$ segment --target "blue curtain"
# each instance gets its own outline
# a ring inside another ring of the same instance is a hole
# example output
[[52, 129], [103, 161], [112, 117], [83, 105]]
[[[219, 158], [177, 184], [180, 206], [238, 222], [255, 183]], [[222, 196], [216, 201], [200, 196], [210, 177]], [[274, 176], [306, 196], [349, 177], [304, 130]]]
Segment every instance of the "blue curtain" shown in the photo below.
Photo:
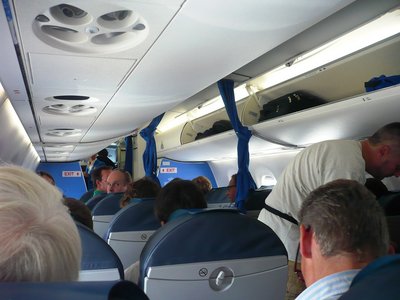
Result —
[[237, 153], [237, 160], [238, 166], [237, 181], [236, 185], [237, 189], [236, 198], [236, 205], [240, 210], [244, 210], [245, 202], [250, 189], [256, 189], [256, 185], [248, 169], [249, 165], [249, 155], [248, 144], [252, 134], [248, 128], [242, 125], [238, 117], [234, 93], [234, 81], [224, 79], [219, 81], [218, 82], [218, 87], [226, 109], [227, 113], [238, 138]]
[[124, 170], [128, 172], [132, 175], [133, 175], [133, 154], [132, 135], [125, 137], [125, 143], [126, 147], [125, 156], [125, 165]]
[[158, 178], [156, 174], [157, 170], [157, 154], [156, 145], [154, 137], [154, 133], [164, 114], [163, 113], [152, 120], [148, 126], [140, 131], [140, 135], [146, 142], [146, 148], [143, 154], [143, 162], [146, 176], [153, 178], [158, 184], [160, 183]]

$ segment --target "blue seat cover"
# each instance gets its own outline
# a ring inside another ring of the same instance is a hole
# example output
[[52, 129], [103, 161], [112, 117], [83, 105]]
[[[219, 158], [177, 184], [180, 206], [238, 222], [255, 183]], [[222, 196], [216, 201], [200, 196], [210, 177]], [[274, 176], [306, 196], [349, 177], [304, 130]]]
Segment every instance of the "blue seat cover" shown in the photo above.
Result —
[[206, 210], [193, 214], [188, 214], [175, 219], [169, 222], [158, 230], [148, 241], [141, 254], [140, 275], [139, 283], [143, 289], [143, 279], [149, 267], [180, 264], [213, 261], [240, 259], [269, 256], [282, 255], [287, 256], [286, 249], [276, 234], [267, 226], [263, 223], [241, 214], [237, 210], [227, 209], [215, 209], [213, 210]]
[[62, 300], [81, 300], [105, 300], [109, 299], [128, 300], [148, 300], [148, 298], [141, 289], [132, 282], [124, 281], [99, 281], [97, 282], [36, 282], [4, 282], [0, 283], [0, 291], [1, 299], [24, 300], [55, 300], [53, 299]]
[[122, 264], [116, 253], [114, 251], [106, 242], [95, 233], [91, 230], [85, 226], [77, 223], [78, 231], [80, 235], [82, 248], [81, 270], [88, 270], [111, 269], [116, 268], [119, 272], [121, 280], [124, 278], [124, 272]]

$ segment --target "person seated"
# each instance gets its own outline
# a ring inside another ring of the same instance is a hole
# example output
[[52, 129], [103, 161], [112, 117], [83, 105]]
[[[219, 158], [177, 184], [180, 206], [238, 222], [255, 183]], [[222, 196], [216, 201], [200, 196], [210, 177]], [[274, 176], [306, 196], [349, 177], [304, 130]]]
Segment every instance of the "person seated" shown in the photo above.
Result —
[[[202, 192], [200, 190], [194, 182], [187, 180], [176, 180], [170, 182], [165, 186], [161, 190], [156, 198], [155, 203], [154, 210], [157, 218], [160, 222], [162, 226], [169, 221], [172, 214], [179, 209], [198, 209], [207, 208], [207, 203]], [[125, 270], [125, 280], [128, 280], [137, 283], [139, 278], [140, 262], [137, 261]]]
[[353, 279], [362, 268], [375, 259], [389, 253], [389, 235], [384, 214], [375, 197], [366, 187], [354, 180], [339, 179], [323, 185], [311, 192], [302, 204], [299, 214], [300, 230], [300, 238], [301, 268], [305, 283], [307, 287], [295, 300], [312, 299], [337, 299], [348, 290]]
[[31, 171], [17, 166], [0, 166], [0, 251], [1, 255], [0, 266], [0, 281], [5, 282], [30, 281], [42, 282], [57, 281], [73, 281], [78, 279], [81, 259], [81, 244], [77, 228], [62, 201], [62, 196], [59, 190]]
[[132, 198], [155, 198], [158, 194], [161, 188], [154, 180], [149, 177], [144, 177], [134, 182], [129, 183], [126, 191], [124, 195], [120, 201], [120, 208], [124, 207], [129, 204]]
[[132, 181], [131, 177], [129, 173], [118, 169], [114, 169], [109, 175], [106, 182], [107, 184], [107, 192], [108, 194], [115, 193], [125, 193], [128, 187], [128, 184]]
[[233, 174], [228, 184], [226, 195], [227, 195], [230, 201], [232, 206], [234, 206], [235, 205], [237, 189], [236, 183], [237, 185], [237, 174]]
[[93, 170], [91, 174], [92, 181], [95, 185], [95, 189], [91, 198], [84, 202], [85, 203], [89, 202], [91, 200], [100, 195], [103, 195], [107, 193], [107, 179], [108, 177], [112, 171], [112, 167], [108, 166], [102, 166]]
[[192, 183], [193, 182], [198, 185], [198, 186], [205, 196], [212, 188], [212, 185], [210, 181], [207, 177], [203, 176], [199, 176], [193, 179], [192, 178]]
[[55, 181], [53, 177], [50, 173], [43, 171], [38, 171], [37, 174], [41, 177], [47, 181], [52, 185], [54, 186], [56, 185]]
[[76, 199], [72, 198], [64, 198], [63, 202], [68, 208], [71, 216], [75, 221], [80, 223], [84, 225], [93, 230], [93, 222], [91, 212], [89, 208], [82, 202]]

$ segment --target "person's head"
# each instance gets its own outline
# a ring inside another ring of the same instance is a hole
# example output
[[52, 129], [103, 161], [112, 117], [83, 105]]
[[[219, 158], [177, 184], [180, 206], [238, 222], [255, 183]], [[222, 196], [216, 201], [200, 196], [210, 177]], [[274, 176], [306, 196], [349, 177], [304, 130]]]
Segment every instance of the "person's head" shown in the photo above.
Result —
[[103, 157], [108, 157], [108, 151], [107, 149], [103, 149], [97, 153], [98, 156]]
[[169, 183], [161, 189], [155, 201], [155, 212], [156, 216], [162, 224], [166, 223], [173, 212], [178, 209], [192, 209], [199, 208], [199, 209], [207, 207], [207, 203], [202, 192], [200, 190], [192, 181], [186, 180], [178, 180]]
[[76, 221], [84, 225], [93, 230], [93, 222], [91, 212], [89, 208], [82, 202], [76, 199], [72, 198], [64, 198], [63, 203], [68, 207], [71, 217]]
[[231, 177], [231, 178], [228, 185], [227, 195], [230, 200], [231, 203], [235, 202], [237, 189], [237, 174], [233, 174]]
[[204, 193], [202, 194], [206, 194], [212, 189], [212, 185], [210, 181], [207, 177], [203, 176], [199, 176], [191, 180], [200, 188], [200, 190]]
[[366, 165], [366, 171], [374, 177], [378, 179], [382, 179], [386, 177], [396, 176], [396, 177], [400, 176], [400, 122], [396, 122], [385, 125], [368, 138], [367, 143], [363, 143], [363, 155]]
[[55, 186], [55, 181], [51, 174], [47, 172], [43, 171], [38, 171], [37, 174], [41, 177], [47, 181], [51, 184]]
[[110, 166], [102, 166], [93, 170], [91, 175], [92, 177], [92, 181], [94, 184], [97, 190], [104, 191], [102, 192], [107, 192], [107, 179], [109, 175], [112, 171], [112, 167]]
[[[389, 236], [385, 218], [382, 209], [371, 192], [364, 185], [352, 180], [339, 179], [324, 185], [311, 192], [302, 204], [298, 217], [300, 222], [300, 250], [302, 257], [302, 269], [307, 286], [319, 279], [315, 272], [310, 272], [310, 269], [318, 270], [318, 268], [326, 269], [330, 262], [334, 262], [334, 273], [346, 269], [354, 269], [362, 267], [377, 257], [387, 254], [389, 247]], [[340, 270], [343, 265], [344, 269]]]
[[120, 206], [123, 207], [129, 204], [130, 199], [135, 198], [155, 198], [160, 190], [161, 188], [158, 183], [157, 183], [152, 179], [149, 177], [144, 177], [134, 182], [129, 183], [126, 191], [120, 202]]
[[80, 237], [75, 224], [68, 212], [67, 208], [63, 205], [61, 193], [53, 186], [49, 184], [33, 172], [16, 166], [0, 166], [0, 254], [0, 281], [4, 282], [27, 281], [77, 281], [80, 267], [81, 251]]
[[114, 169], [109, 175], [107, 179], [107, 193], [117, 193], [126, 192], [128, 185], [131, 181], [131, 177], [129, 173], [118, 169]]

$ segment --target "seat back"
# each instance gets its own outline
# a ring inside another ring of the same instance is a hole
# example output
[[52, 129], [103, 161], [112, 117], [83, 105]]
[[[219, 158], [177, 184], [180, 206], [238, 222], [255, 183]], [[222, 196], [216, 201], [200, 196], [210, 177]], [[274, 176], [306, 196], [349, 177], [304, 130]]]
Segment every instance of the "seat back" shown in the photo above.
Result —
[[209, 208], [222, 208], [227, 207], [231, 204], [227, 194], [228, 187], [220, 187], [218, 188], [214, 188], [209, 191], [205, 196], [207, 203]]
[[79, 281], [95, 281], [118, 280], [124, 278], [124, 270], [121, 262], [117, 255], [109, 245], [94, 232], [85, 226], [77, 223], [78, 231], [80, 235], [82, 248], [81, 270], [79, 276]]
[[121, 209], [120, 204], [120, 200], [125, 193], [113, 193], [109, 194], [105, 197], [94, 207], [92, 211], [93, 221], [93, 229], [100, 237], [104, 237], [108, 229], [110, 223], [116, 213]]
[[104, 282], [4, 282], [0, 283], [0, 291], [1, 299], [24, 300], [28, 299], [33, 300], [51, 300], [55, 299], [62, 300], [80, 299], [89, 300], [106, 300], [110, 299], [117, 300], [148, 300], [148, 298], [141, 289], [132, 282], [124, 281], [106, 281]]
[[389, 256], [381, 257], [368, 265], [359, 272], [353, 280], [349, 290], [338, 299], [347, 300], [352, 300], [361, 299], [366, 300], [379, 299], [392, 300], [399, 299], [400, 293], [400, 287], [399, 283], [400, 273], [400, 255], [391, 255]]
[[139, 283], [151, 300], [166, 299], [259, 299], [267, 294], [269, 299], [283, 299], [285, 294], [288, 273], [287, 262], [287, 253], [283, 244], [274, 232], [262, 222], [241, 214], [235, 210], [220, 210], [215, 209], [181, 217], [169, 222], [154, 233], [144, 248], [140, 258], [140, 274]]
[[386, 218], [389, 232], [391, 243], [394, 245], [396, 253], [400, 253], [400, 215], [396, 215], [398, 216], [387, 216]]
[[88, 202], [89, 199], [92, 198], [94, 191], [94, 189], [91, 189], [89, 190], [83, 194], [81, 196], [79, 200], [84, 203]]
[[135, 262], [140, 259], [140, 254], [145, 244], [154, 231], [160, 227], [160, 223], [155, 216], [154, 211], [154, 199], [142, 199], [142, 201], [134, 201], [116, 214], [110, 224], [107, 234], [107, 242], [112, 247], [119, 257], [125, 269]]
[[102, 193], [104, 194], [100, 194], [90, 199], [86, 202], [86, 206], [92, 211], [95, 206], [103, 199], [109, 194], [106, 193]]
[[256, 218], [258, 217], [260, 211], [264, 206], [265, 200], [272, 190], [273, 189], [259, 189], [257, 190], [253, 190], [249, 191], [245, 204], [245, 208], [248, 216]]

